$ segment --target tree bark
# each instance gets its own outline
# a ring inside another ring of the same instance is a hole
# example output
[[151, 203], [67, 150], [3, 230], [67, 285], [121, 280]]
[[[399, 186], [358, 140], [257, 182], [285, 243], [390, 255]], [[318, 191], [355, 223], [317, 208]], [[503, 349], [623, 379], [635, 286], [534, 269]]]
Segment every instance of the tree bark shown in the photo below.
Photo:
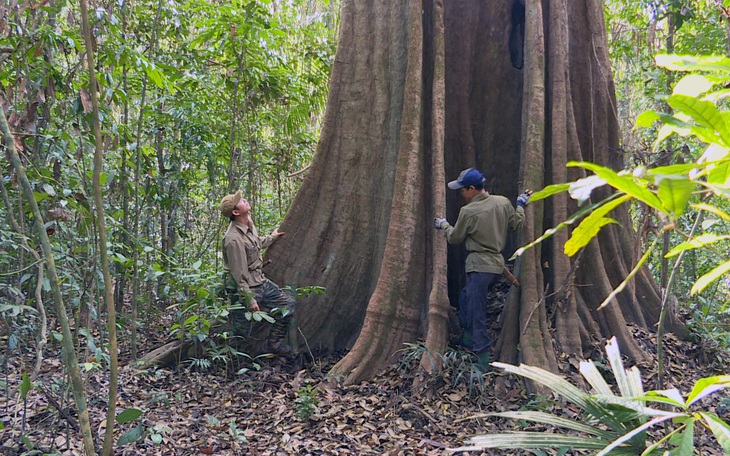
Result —
[[[425, 111], [431, 114], [431, 165], [432, 193], [433, 197], [432, 214], [446, 214], [446, 183], [444, 165], [445, 72], [443, 0], [434, 0], [430, 33], [425, 34], [426, 48], [425, 56], [431, 56], [433, 63], [431, 84], [426, 81], [426, 86], [432, 86], [431, 107]], [[440, 354], [444, 353], [447, 347], [448, 338], [449, 302], [448, 297], [446, 243], [444, 236], [433, 236], [431, 243], [431, 275], [430, 292], [428, 298], [428, 310], [426, 350], [422, 357], [420, 365], [423, 370], [432, 374], [440, 371], [442, 366]], [[426, 37], [432, 36], [431, 43]]]
[[[488, 191], [513, 199], [523, 190], [582, 177], [581, 170], [566, 170], [567, 160], [583, 160], [623, 169], [613, 84], [608, 56], [602, 2], [569, 0], [452, 0], [443, 3], [443, 52], [438, 45], [440, 2], [345, 1], [326, 115], [317, 152], [302, 186], [281, 228], [288, 234], [268, 250], [269, 276], [280, 284], [325, 286], [328, 294], [302, 300], [297, 320], [311, 347], [322, 351], [352, 349], [334, 369], [352, 382], [372, 376], [402, 344], [425, 336], [429, 347], [442, 347], [446, 329], [436, 298], [445, 272], [438, 259], [441, 234], [430, 227], [445, 191], [447, 220], [455, 221], [463, 202], [443, 184], [468, 166], [476, 166], [488, 176]], [[601, 339], [617, 336], [623, 353], [640, 362], [647, 357], [632, 338], [626, 322], [652, 327], [659, 319], [660, 292], [646, 271], [605, 310], [596, 308], [634, 265], [634, 241], [627, 208], [621, 206], [612, 214], [621, 224], [606, 227], [588, 247], [578, 263], [562, 254], [568, 231], [523, 254], [517, 268], [521, 285], [511, 291], [496, 349], [497, 358], [506, 362], [523, 362], [557, 371], [556, 351], [577, 356]], [[510, 239], [504, 254], [510, 256], [522, 239], [529, 242], [573, 213], [577, 206], [565, 196], [528, 206], [524, 231]], [[454, 307], [464, 283], [464, 246], [448, 246], [448, 295]], [[444, 63], [444, 113], [441, 117], [438, 96], [440, 58]], [[437, 170], [440, 153], [445, 154], [443, 175]], [[608, 196], [608, 189], [599, 189], [596, 201]], [[443, 131], [443, 153], [438, 145], [440, 127]]]
[[113, 454], [114, 443], [113, 439], [118, 381], [118, 348], [116, 326], [116, 309], [108, 253], [105, 214], [100, 178], [103, 167], [103, 143], [99, 116], [98, 83], [95, 73], [94, 52], [88, 15], [88, 6], [86, 0], [81, 0], [82, 26], [84, 39], [86, 46], [86, 54], [89, 77], [89, 90], [92, 102], [92, 122], [95, 147], [92, 182], [96, 212], [96, 222], [99, 234], [99, 247], [104, 287], [104, 301], [107, 312], [107, 328], [109, 335], [110, 372], [105, 435], [102, 451], [103, 455], [108, 456]]

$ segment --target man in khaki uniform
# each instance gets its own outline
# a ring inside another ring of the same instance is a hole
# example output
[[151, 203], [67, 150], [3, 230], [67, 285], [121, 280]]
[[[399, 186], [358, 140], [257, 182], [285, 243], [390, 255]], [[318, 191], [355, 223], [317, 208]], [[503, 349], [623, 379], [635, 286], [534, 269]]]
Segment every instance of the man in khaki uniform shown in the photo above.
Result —
[[[294, 311], [295, 301], [291, 295], [281, 290], [277, 285], [266, 278], [262, 270], [263, 263], [261, 249], [269, 246], [284, 233], [276, 230], [270, 235], [263, 237], [259, 236], [250, 216], [251, 207], [246, 199], [242, 198], [240, 190], [234, 194], [226, 195], [220, 203], [219, 209], [222, 215], [229, 218], [231, 222], [223, 238], [223, 258], [225, 267], [229, 272], [229, 279], [226, 287], [234, 305], [241, 301], [247, 302], [249, 311], [265, 310], [271, 313], [275, 320], [270, 332], [267, 349], [276, 355], [287, 355], [293, 351], [284, 341]], [[231, 312], [232, 332], [234, 336], [244, 336], [245, 310], [238, 309]]]
[[483, 174], [474, 168], [468, 168], [460, 173], [459, 177], [447, 185], [451, 189], [458, 190], [468, 203], [461, 208], [456, 224], [452, 227], [445, 218], [436, 218], [434, 222], [435, 228], [443, 230], [448, 243], [453, 244], [464, 243], [467, 251], [466, 265], [467, 283], [461, 293], [459, 301], [459, 318], [465, 334], [464, 345], [478, 354], [480, 366], [487, 367], [490, 361], [489, 353], [492, 341], [488, 333], [487, 308], [487, 294], [490, 288], [502, 274], [504, 267], [504, 259], [501, 252], [505, 246], [509, 230], [513, 231], [522, 227], [525, 216], [524, 208], [528, 202], [531, 191], [527, 190], [517, 198], [517, 209], [514, 208], [507, 198], [499, 195], [490, 195], [484, 188], [485, 179]]

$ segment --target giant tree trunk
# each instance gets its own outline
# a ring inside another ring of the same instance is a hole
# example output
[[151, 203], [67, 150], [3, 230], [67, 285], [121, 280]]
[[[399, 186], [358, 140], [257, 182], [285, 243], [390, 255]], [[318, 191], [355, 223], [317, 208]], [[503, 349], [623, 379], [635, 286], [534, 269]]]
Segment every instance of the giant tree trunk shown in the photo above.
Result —
[[[325, 286], [328, 294], [303, 300], [297, 321], [311, 348], [318, 350], [352, 349], [334, 369], [352, 382], [373, 375], [404, 342], [411, 342], [431, 331], [440, 331], [439, 337], [428, 336], [433, 350], [445, 349], [445, 324], [428, 326], [429, 298], [436, 303], [431, 289], [444, 281], [432, 220], [443, 203], [443, 183], [465, 167], [476, 166], [488, 175], [489, 191], [514, 199], [521, 190], [581, 177], [581, 170], [565, 170], [567, 160], [588, 160], [619, 169], [623, 167], [601, 1], [597, 0], [491, 0], [417, 1], [344, 1], [339, 45], [331, 79], [330, 97], [318, 149], [308, 175], [281, 228], [288, 233], [268, 251], [270, 277], [281, 284]], [[657, 322], [660, 292], [646, 271], [611, 305], [598, 312], [597, 306], [631, 269], [635, 258], [635, 241], [625, 206], [614, 215], [622, 225], [607, 227], [576, 261], [562, 254], [567, 232], [524, 254], [519, 269], [522, 286], [512, 290], [497, 348], [499, 359], [557, 369], [555, 350], [578, 356], [595, 340], [616, 335], [624, 352], [639, 362], [646, 358], [629, 333], [626, 322], [652, 327]], [[529, 206], [523, 238], [528, 242], [572, 213], [576, 207], [564, 196]], [[448, 293], [453, 306], [464, 283], [464, 247], [448, 246]], [[454, 223], [462, 203], [455, 192], [446, 192], [446, 217]], [[439, 62], [445, 66], [445, 108], [438, 102]], [[442, 23], [444, 36], [443, 46], [433, 39]], [[520, 238], [514, 237], [504, 254], [510, 255]], [[444, 128], [442, 150], [437, 129]], [[438, 174], [443, 153], [445, 175]]]

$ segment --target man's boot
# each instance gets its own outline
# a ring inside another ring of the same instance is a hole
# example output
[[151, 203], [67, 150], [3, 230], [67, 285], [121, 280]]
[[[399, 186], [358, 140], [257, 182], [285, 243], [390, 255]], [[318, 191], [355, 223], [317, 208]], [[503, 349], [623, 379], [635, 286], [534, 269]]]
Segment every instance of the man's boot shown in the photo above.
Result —
[[271, 331], [268, 338], [268, 345], [267, 349], [272, 353], [279, 356], [286, 356], [292, 354], [293, 352], [292, 348], [284, 342], [288, 329], [288, 325], [284, 322], [280, 321], [276, 321], [272, 327]]

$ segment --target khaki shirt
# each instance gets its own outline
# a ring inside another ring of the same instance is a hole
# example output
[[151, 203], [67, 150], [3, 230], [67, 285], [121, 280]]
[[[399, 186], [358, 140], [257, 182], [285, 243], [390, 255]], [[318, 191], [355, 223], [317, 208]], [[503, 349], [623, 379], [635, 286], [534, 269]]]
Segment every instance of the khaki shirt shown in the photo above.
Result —
[[237, 285], [239, 293], [250, 294], [250, 288], [262, 284], [265, 279], [262, 269], [263, 263], [261, 249], [270, 246], [277, 237], [271, 235], [260, 237], [254, 225], [247, 226], [243, 223], [231, 222], [223, 238], [223, 257], [225, 268], [229, 270]]
[[456, 224], [452, 226], [446, 222], [444, 230], [446, 239], [449, 244], [458, 244], [464, 242], [468, 255], [466, 261], [466, 272], [483, 272], [501, 274], [504, 267], [504, 259], [501, 253], [506, 243], [508, 230], [516, 230], [522, 227], [525, 216], [524, 209], [520, 205], [515, 209], [507, 198], [499, 195], [491, 195], [485, 192], [474, 197], [471, 201], [461, 208]]

